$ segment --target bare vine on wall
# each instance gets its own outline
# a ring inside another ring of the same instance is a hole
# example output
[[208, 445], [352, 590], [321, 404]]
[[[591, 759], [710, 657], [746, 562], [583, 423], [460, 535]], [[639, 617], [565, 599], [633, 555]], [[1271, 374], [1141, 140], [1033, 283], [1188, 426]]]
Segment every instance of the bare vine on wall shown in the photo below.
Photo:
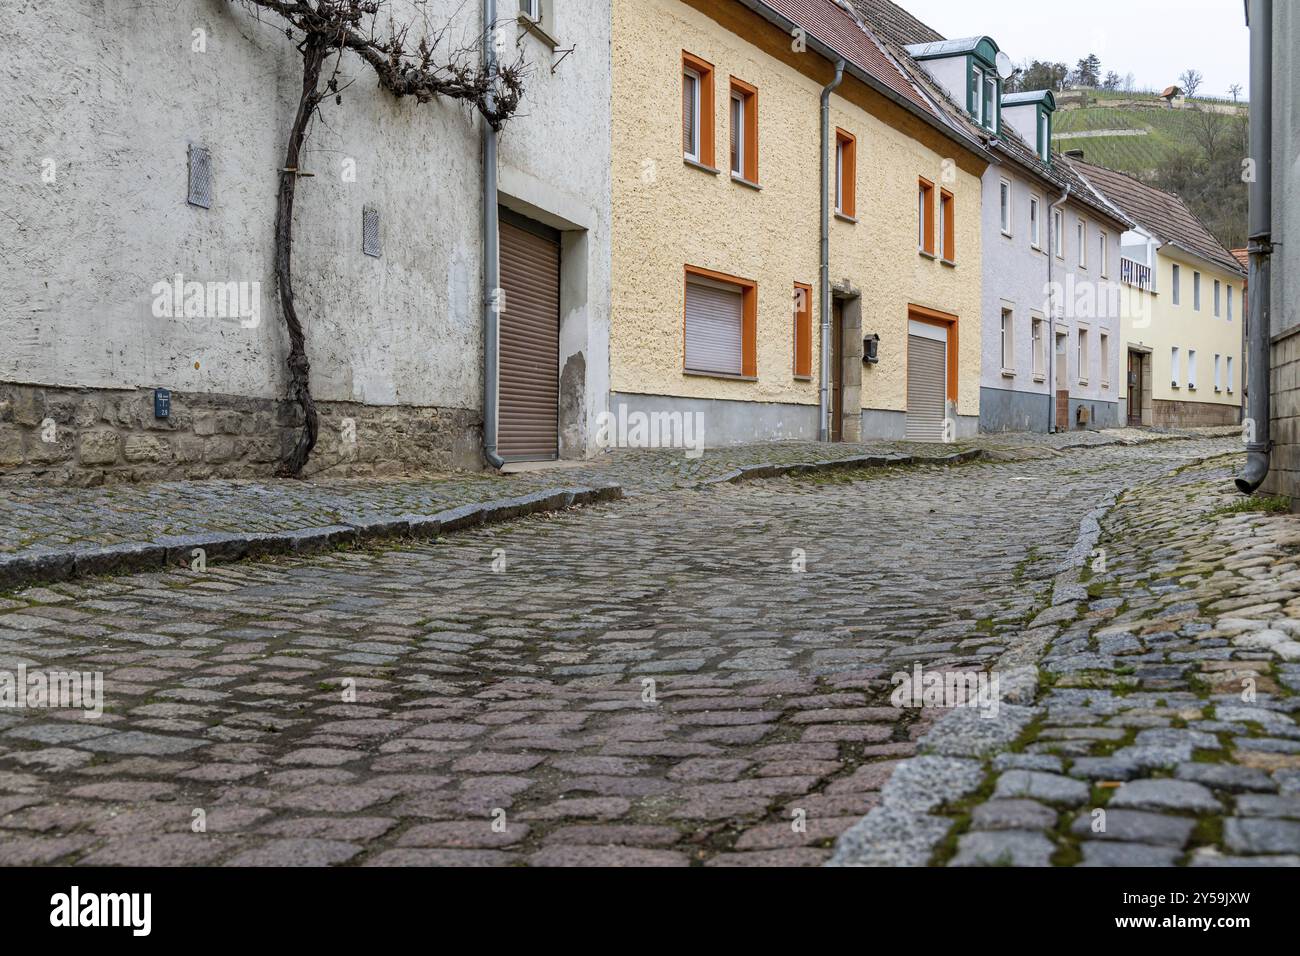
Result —
[[412, 7], [422, 14], [417, 40], [412, 38], [412, 23], [395, 24], [387, 9], [390, 0], [232, 0], [260, 20], [265, 13], [276, 15], [287, 37], [295, 41], [303, 63], [301, 91], [289, 133], [278, 186], [275, 231], [275, 272], [281, 309], [289, 338], [289, 398], [303, 410], [303, 429], [278, 470], [282, 476], [300, 477], [318, 437], [318, 415], [310, 387], [310, 364], [306, 354], [304, 325], [295, 303], [292, 280], [293, 215], [303, 149], [313, 120], [328, 99], [340, 106], [345, 89], [356, 79], [347, 77], [344, 53], [351, 53], [369, 65], [380, 87], [397, 97], [412, 97], [421, 104], [443, 99], [458, 101], [479, 113], [494, 130], [500, 130], [519, 107], [528, 70], [521, 56], [508, 64], [486, 65], [481, 44], [497, 42], [496, 36], [482, 36], [470, 44], [453, 45], [449, 38], [450, 21], [435, 28], [420, 5]]

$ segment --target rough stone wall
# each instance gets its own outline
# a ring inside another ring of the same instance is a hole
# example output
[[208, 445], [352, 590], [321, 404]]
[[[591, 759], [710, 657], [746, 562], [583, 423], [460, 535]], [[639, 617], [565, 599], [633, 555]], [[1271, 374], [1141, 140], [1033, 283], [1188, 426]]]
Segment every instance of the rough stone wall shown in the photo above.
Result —
[[[271, 477], [302, 424], [301, 409], [283, 400], [203, 393], [172, 393], [169, 418], [154, 418], [153, 390], [70, 389], [12, 385], [0, 388], [0, 476], [9, 481], [86, 485], [143, 480]], [[320, 434], [305, 475], [353, 476], [386, 475], [479, 467], [481, 422], [477, 412], [461, 409], [368, 406], [357, 403], [328, 402], [320, 406]]]
[[1191, 427], [1202, 426], [1229, 425], [1237, 424], [1240, 420], [1240, 407], [1206, 402], [1195, 402], [1160, 400], [1153, 401], [1153, 418], [1155, 426]]

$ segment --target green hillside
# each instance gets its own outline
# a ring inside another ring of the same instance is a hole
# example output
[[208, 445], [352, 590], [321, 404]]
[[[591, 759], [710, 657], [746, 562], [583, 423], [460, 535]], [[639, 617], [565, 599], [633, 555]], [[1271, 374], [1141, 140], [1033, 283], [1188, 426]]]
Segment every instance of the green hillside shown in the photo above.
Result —
[[1244, 245], [1246, 189], [1240, 180], [1240, 157], [1246, 153], [1245, 137], [1248, 105], [1197, 100], [1183, 108], [1171, 108], [1153, 94], [1088, 93], [1084, 106], [1071, 104], [1072, 94], [1061, 94], [1062, 106], [1054, 116], [1054, 148], [1060, 151], [1082, 149], [1086, 161], [1135, 175], [1143, 181], [1180, 194], [1213, 233], [1229, 248]]

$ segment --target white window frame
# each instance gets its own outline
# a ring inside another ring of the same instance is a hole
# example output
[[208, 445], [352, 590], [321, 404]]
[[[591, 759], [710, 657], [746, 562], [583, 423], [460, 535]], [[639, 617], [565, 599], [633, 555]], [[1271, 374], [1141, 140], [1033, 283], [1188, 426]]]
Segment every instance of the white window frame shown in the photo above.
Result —
[[1042, 250], [1041, 237], [1041, 217], [1042, 201], [1039, 196], [1031, 194], [1030, 199], [1030, 233], [1031, 249]]
[[1090, 357], [1088, 333], [1089, 329], [1081, 325], [1076, 331], [1076, 360], [1079, 385], [1088, 385], [1090, 376]]
[[1099, 331], [1100, 384], [1102, 388], [1109, 388], [1111, 383], [1110, 368], [1110, 337], [1108, 331]]
[[1233, 291], [1234, 287], [1229, 283], [1227, 286], [1227, 292], [1226, 296], [1227, 302], [1227, 310], [1226, 319], [1230, 324], [1233, 320]]
[[1214, 279], [1214, 317], [1218, 318], [1222, 317], [1222, 282], [1218, 279]]
[[1221, 355], [1218, 353], [1214, 353], [1214, 390], [1216, 393], [1220, 392], [1222, 387], [1221, 370]]
[[1196, 377], [1196, 360], [1197, 354], [1195, 349], [1188, 349], [1187, 356], [1187, 385], [1189, 390], [1194, 390], [1197, 388]]
[[1082, 218], [1077, 219], [1076, 236], [1076, 240], [1079, 246], [1078, 257], [1078, 268], [1086, 270], [1088, 258], [1087, 253], [1088, 236], [1087, 225], [1087, 221]]
[[1173, 262], [1171, 272], [1171, 286], [1172, 306], [1181, 306], [1181, 269], [1179, 264]]
[[1201, 272], [1194, 270], [1193, 275], [1193, 310], [1199, 312], [1201, 309]]
[[694, 83], [693, 106], [692, 113], [693, 117], [692, 142], [693, 152], [687, 152], [684, 157], [696, 163], [702, 162], [701, 155], [701, 125], [702, 121], [700, 113], [701, 109], [702, 77], [699, 71], [689, 67], [683, 67], [683, 77], [691, 77]]
[[1008, 237], [1012, 236], [1012, 189], [1010, 181], [1001, 178], [1000, 183], [1000, 220], [1001, 232]]
[[1040, 125], [1039, 137], [1042, 142], [1041, 150], [1039, 154], [1040, 158], [1045, 162], [1050, 160], [1051, 155], [1050, 132], [1051, 128], [1049, 115], [1044, 111], [1039, 111], [1039, 127]]
[[1000, 307], [1001, 351], [1002, 374], [1009, 377], [1015, 375], [1014, 308], [1007, 303], [1003, 303]]
[[1226, 355], [1226, 390], [1228, 394], [1233, 394], [1233, 355]]
[[1058, 259], [1064, 260], [1063, 224], [1063, 210], [1059, 209], [1054, 209], [1052, 216], [1052, 234], [1053, 252]]
[[540, 23], [542, 19], [543, 9], [543, 0], [519, 0], [519, 14], [536, 23]]
[[1179, 347], [1171, 347], [1171, 387], [1176, 388], [1180, 387], [1179, 383], [1181, 370], [1180, 351]]
[[1104, 230], [1099, 230], [1099, 273], [1102, 279], [1109, 277], [1108, 231]]
[[1047, 353], [1046, 348], [1046, 318], [1039, 316], [1031, 316], [1031, 329], [1032, 373], [1035, 381], [1044, 381], [1046, 376]]

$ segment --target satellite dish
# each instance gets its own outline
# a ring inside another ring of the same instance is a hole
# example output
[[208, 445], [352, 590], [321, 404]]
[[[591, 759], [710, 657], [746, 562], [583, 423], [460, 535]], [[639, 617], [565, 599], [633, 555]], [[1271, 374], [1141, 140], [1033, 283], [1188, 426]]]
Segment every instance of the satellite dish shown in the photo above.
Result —
[[1014, 71], [1014, 65], [1009, 55], [1004, 52], [999, 51], [995, 59], [996, 69], [999, 76], [1004, 80], [1010, 77]]

